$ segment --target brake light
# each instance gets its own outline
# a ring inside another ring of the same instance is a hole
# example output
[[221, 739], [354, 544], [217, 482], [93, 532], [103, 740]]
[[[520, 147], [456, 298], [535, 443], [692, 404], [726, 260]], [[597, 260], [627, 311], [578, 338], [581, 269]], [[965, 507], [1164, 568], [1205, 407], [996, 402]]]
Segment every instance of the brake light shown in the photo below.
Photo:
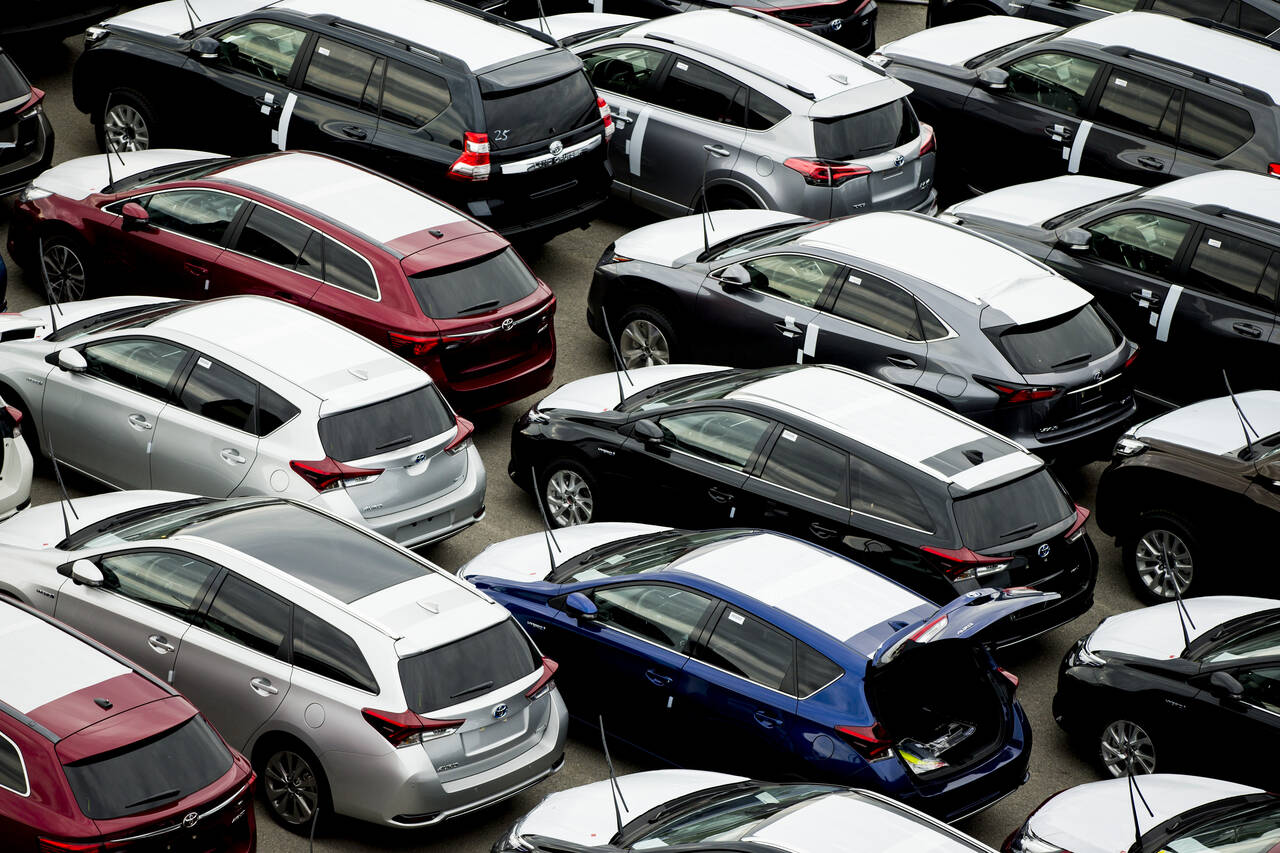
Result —
[[972, 580], [991, 575], [1006, 569], [1011, 561], [1006, 557], [994, 557], [981, 555], [968, 548], [953, 549], [928, 546], [922, 546], [921, 550], [943, 560], [942, 571], [951, 581]]
[[1020, 680], [1016, 675], [1002, 668], [997, 668], [997, 672], [1008, 680], [1015, 689], [1019, 686]]
[[450, 179], [465, 181], [483, 181], [488, 179], [490, 172], [490, 145], [487, 133], [464, 132], [464, 152], [451, 166], [447, 174]]
[[4, 411], [11, 420], [11, 437], [16, 438], [21, 435], [21, 430], [20, 426], [23, 416], [21, 411], [12, 406], [4, 406]]
[[1079, 540], [1085, 533], [1085, 525], [1091, 513], [1088, 509], [1079, 505], [1075, 505], [1076, 517], [1072, 525], [1065, 533], [1065, 540], [1069, 543]]
[[908, 637], [908, 641], [924, 644], [929, 642], [945, 629], [949, 621], [949, 617], [945, 614], [927, 623]]
[[1019, 404], [1049, 399], [1060, 393], [1062, 389], [1056, 386], [1035, 386], [992, 379], [975, 375], [973, 378], [980, 384], [998, 394], [1001, 398], [999, 402], [1005, 404]]
[[474, 424], [470, 421], [464, 418], [455, 416], [457, 428], [457, 433], [453, 439], [443, 448], [444, 452], [451, 454], [455, 454], [465, 449], [474, 431]]
[[1140, 351], [1141, 348], [1135, 347], [1134, 351], [1129, 355], [1124, 364], [1123, 369], [1128, 369], [1135, 361]]
[[131, 846], [131, 842], [123, 841], [88, 842], [70, 841], [41, 837], [38, 841], [37, 850], [43, 853], [66, 853], [73, 851], [77, 853], [108, 853], [108, 851], [125, 851]]
[[531, 701], [535, 701], [550, 692], [554, 687], [553, 677], [558, 668], [558, 663], [548, 658], [542, 657], [542, 673], [537, 681], [523, 694]]
[[1268, 167], [1268, 174], [1275, 176], [1280, 176], [1280, 163], [1270, 163]]
[[388, 331], [389, 348], [397, 352], [415, 357], [421, 357], [439, 345], [441, 339], [437, 336], [420, 336]]
[[351, 466], [328, 457], [315, 461], [291, 461], [289, 466], [319, 492], [324, 492], [333, 489], [370, 481], [382, 473], [384, 469], [367, 469]]
[[869, 760], [873, 760], [888, 757], [892, 743], [881, 723], [877, 722], [870, 726], [844, 725], [836, 725], [836, 731], [845, 736], [848, 743], [860, 754]]
[[837, 187], [855, 177], [871, 174], [871, 169], [865, 166], [823, 160], [792, 157], [786, 160], [784, 165], [802, 174], [809, 185], [828, 187]]
[[17, 114], [20, 119], [28, 118], [36, 114], [41, 103], [46, 93], [40, 89], [32, 87], [30, 95], [28, 99], [19, 109]]
[[422, 717], [410, 711], [390, 712], [366, 708], [361, 712], [366, 721], [396, 748], [401, 748], [448, 736], [456, 732], [464, 724], [465, 720], [435, 720]]
[[611, 138], [615, 130], [611, 114], [609, 110], [608, 105], [604, 98], [597, 96], [597, 103], [604, 126], [604, 133], [606, 142]]
[[921, 124], [921, 128], [925, 135], [924, 141], [922, 143], [919, 152], [919, 157], [936, 150], [936, 138], [934, 130], [929, 124]]

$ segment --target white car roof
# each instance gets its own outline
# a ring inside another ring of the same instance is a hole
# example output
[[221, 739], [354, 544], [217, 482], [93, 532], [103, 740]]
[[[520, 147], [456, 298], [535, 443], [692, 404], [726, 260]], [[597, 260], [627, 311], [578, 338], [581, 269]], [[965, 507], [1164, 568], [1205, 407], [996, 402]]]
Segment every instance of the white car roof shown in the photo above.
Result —
[[309, 208], [327, 218], [376, 241], [386, 243], [399, 237], [458, 221], [462, 218], [457, 211], [427, 196], [368, 170], [322, 155], [300, 152], [290, 152], [256, 159], [218, 172], [211, 178], [235, 182], [281, 198], [300, 207]]
[[1165, 199], [1193, 206], [1204, 205], [1220, 205], [1235, 212], [1274, 223], [1280, 223], [1280, 181], [1274, 177], [1237, 170], [1213, 170], [1158, 186], [1145, 191], [1143, 198]]
[[797, 244], [856, 253], [913, 276], [972, 303], [990, 305], [1020, 325], [1063, 315], [1092, 301], [1090, 293], [1039, 262], [1000, 243], [933, 218], [901, 212], [877, 212], [841, 219], [799, 236]]
[[16, 607], [0, 604], [0, 647], [5, 651], [0, 657], [0, 700], [24, 714], [69, 694], [133, 671], [128, 667], [72, 635]]
[[1275, 101], [1280, 102], [1280, 51], [1253, 41], [1162, 14], [1135, 11], [1116, 14], [1072, 28], [1063, 37], [1101, 47], [1122, 46], [1205, 72], [1210, 76], [1253, 87], [1266, 93]]
[[[1216, 455], [1236, 453], [1245, 447], [1245, 432], [1231, 397], [1224, 396], [1203, 400], [1178, 408], [1139, 424], [1129, 431], [1137, 438], [1161, 441]], [[1245, 391], [1235, 395], [1238, 404], [1259, 436], [1268, 436], [1280, 431], [1280, 391], [1264, 390]]]

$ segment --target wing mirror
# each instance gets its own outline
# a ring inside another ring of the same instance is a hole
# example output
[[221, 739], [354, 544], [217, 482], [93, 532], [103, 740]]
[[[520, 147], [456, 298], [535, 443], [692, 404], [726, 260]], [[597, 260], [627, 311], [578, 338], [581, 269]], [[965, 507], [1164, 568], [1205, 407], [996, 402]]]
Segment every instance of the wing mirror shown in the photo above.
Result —
[[572, 617], [580, 621], [594, 621], [598, 613], [598, 608], [588, 596], [580, 592], [570, 593], [565, 600], [566, 610]]
[[141, 205], [135, 202], [127, 202], [120, 211], [123, 219], [122, 226], [123, 231], [133, 231], [146, 229], [149, 225], [149, 212]]
[[1009, 74], [1005, 69], [997, 67], [988, 67], [981, 70], [977, 76], [977, 79], [980, 85], [989, 90], [1003, 90], [1007, 88], [1009, 78]]
[[88, 366], [87, 361], [81, 352], [73, 348], [68, 348], [49, 353], [45, 358], [46, 362], [68, 372], [77, 373], [85, 372]]
[[190, 52], [198, 59], [203, 60], [212, 60], [219, 58], [220, 42], [213, 38], [208, 36], [203, 36], [193, 41], [190, 48]]
[[664, 439], [664, 433], [661, 427], [652, 420], [645, 418], [636, 422], [634, 429], [634, 435], [642, 441], [647, 446], [651, 446], [661, 444]]
[[749, 287], [751, 283], [750, 273], [740, 264], [733, 264], [720, 272], [716, 277], [721, 283], [723, 288], [726, 292], [731, 292]]
[[1208, 684], [1210, 692], [1219, 697], [1237, 699], [1243, 695], [1244, 688], [1240, 681], [1230, 674], [1224, 671], [1215, 671], [1210, 675]]
[[1069, 228], [1056, 233], [1058, 247], [1068, 251], [1083, 251], [1088, 250], [1091, 238], [1090, 232], [1081, 228]]
[[71, 577], [73, 582], [90, 587], [101, 587], [104, 582], [104, 576], [100, 568], [89, 560], [82, 559], [74, 562], [71, 568]]

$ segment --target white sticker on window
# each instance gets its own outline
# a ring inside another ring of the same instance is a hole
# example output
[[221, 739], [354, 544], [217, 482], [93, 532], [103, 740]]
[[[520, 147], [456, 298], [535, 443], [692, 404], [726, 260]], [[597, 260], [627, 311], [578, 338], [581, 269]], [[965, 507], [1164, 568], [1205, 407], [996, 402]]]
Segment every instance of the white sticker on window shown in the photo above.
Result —
[[745, 617], [735, 612], [731, 611], [728, 614], [728, 619], [736, 624], [742, 625], [745, 621]]
[[788, 430], [784, 430], [782, 434], [782, 438], [790, 441], [794, 441], [798, 438], [796, 434]]
[[327, 48], [320, 46], [322, 47], [317, 47], [317, 53], [324, 56], [329, 56], [330, 52]]
[[1127, 87], [1127, 81], [1120, 78], [1115, 78], [1115, 85], [1119, 87]]
[[859, 285], [862, 283], [862, 279], [852, 274], [848, 275], [848, 281], [855, 285]]
[[759, 802], [772, 805], [778, 803], [778, 799], [766, 791], [760, 791], [754, 796]]
[[681, 62], [677, 62], [675, 67], [679, 70], [688, 70], [689, 66], [685, 63]]
[[1210, 238], [1207, 242], [1210, 247], [1217, 248], [1221, 248], [1221, 241], [1214, 239]]
[[211, 360], [202, 357], [198, 359], [198, 366], [202, 368], [207, 368], [211, 367]]

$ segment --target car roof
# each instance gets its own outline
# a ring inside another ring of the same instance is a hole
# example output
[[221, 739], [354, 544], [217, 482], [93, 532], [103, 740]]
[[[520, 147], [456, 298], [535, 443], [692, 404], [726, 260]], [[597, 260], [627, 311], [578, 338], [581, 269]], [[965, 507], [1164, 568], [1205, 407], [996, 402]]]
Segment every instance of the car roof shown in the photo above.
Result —
[[1210, 76], [1249, 86], [1268, 94], [1275, 101], [1280, 102], [1280, 52], [1261, 43], [1162, 14], [1135, 11], [1117, 14], [1082, 24], [1064, 32], [1062, 38], [1094, 45], [1100, 48], [1115, 46], [1125, 47], [1205, 72]]
[[283, 152], [238, 163], [209, 175], [207, 180], [231, 182], [275, 196], [299, 207], [308, 209], [331, 221], [380, 243], [387, 243], [399, 237], [460, 221], [464, 218], [455, 210], [425, 194], [409, 188], [376, 173], [331, 157], [307, 152]]
[[1088, 303], [1092, 298], [1088, 292], [1041, 263], [997, 241], [931, 217], [901, 212], [875, 212], [836, 220], [800, 235], [795, 244], [863, 256], [922, 280], [976, 306], [989, 305], [1017, 324], [1032, 323], [1067, 313]]
[[1215, 205], [1245, 216], [1270, 222], [1280, 224], [1280, 181], [1271, 176], [1227, 169], [1213, 170], [1148, 189], [1141, 194], [1143, 198], [1168, 200], [1193, 207], [1201, 205]]
[[25, 715], [51, 702], [108, 680], [133, 673], [132, 669], [72, 634], [18, 607], [0, 603], [0, 647], [5, 651], [0, 657], [0, 701]]

